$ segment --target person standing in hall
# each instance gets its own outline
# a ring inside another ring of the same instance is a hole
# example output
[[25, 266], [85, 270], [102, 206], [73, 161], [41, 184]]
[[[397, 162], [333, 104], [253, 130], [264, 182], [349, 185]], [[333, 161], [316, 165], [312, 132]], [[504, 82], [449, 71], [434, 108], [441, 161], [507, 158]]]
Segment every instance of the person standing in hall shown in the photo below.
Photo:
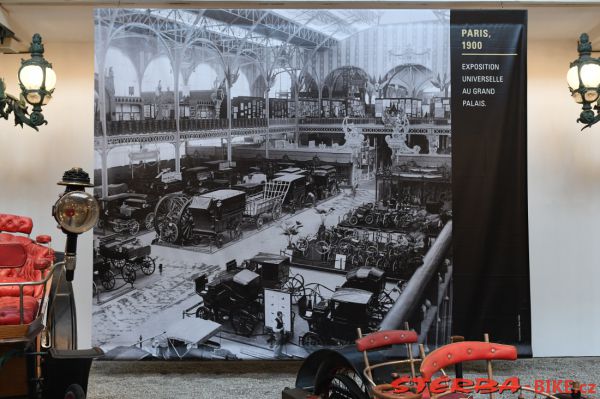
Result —
[[278, 311], [275, 321], [276, 321], [276, 326], [274, 330], [275, 334], [275, 340], [274, 356], [277, 360], [282, 357], [282, 351], [285, 338], [285, 332], [283, 319], [283, 315], [281, 311]]

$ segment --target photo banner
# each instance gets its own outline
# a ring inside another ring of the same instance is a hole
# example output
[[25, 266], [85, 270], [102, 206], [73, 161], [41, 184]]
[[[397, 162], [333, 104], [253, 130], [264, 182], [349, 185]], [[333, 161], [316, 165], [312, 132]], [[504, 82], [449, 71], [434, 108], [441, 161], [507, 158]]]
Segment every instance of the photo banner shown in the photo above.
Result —
[[454, 285], [453, 334], [464, 335], [466, 339], [480, 340], [487, 331], [495, 342], [530, 343], [530, 313], [527, 207], [526, 54], [526, 35], [527, 11], [487, 11], [453, 10], [451, 14], [451, 51], [453, 132], [452, 136]]
[[341, 349], [355, 342], [358, 328], [364, 333], [410, 327], [429, 351], [448, 342], [453, 334], [480, 341], [487, 332], [493, 341], [519, 344], [522, 354], [530, 353], [530, 318], [526, 178], [526, 12], [508, 11], [281, 9], [153, 9], [99, 8], [95, 10], [95, 195], [103, 210], [94, 232], [93, 343], [106, 351], [105, 359], [302, 359], [323, 348]]

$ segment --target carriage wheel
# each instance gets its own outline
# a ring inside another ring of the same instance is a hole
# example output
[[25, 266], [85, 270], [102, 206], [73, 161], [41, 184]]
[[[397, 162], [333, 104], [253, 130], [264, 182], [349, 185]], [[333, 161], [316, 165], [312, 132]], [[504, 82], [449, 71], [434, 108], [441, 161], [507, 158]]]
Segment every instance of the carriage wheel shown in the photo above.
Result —
[[124, 259], [110, 259], [110, 262], [113, 267], [120, 271], [122, 270], [126, 263], [126, 260]]
[[141, 268], [142, 273], [143, 273], [148, 276], [152, 275], [155, 271], [155, 260], [149, 256], [145, 256], [142, 261]]
[[82, 387], [78, 384], [73, 384], [69, 386], [65, 392], [64, 399], [84, 399], [86, 398], [86, 394]]
[[317, 334], [313, 332], [308, 332], [303, 335], [301, 339], [302, 343], [302, 346], [309, 347], [322, 345], [323, 343], [320, 336]]
[[331, 250], [331, 246], [326, 241], [320, 240], [315, 243], [316, 251], [321, 255], [323, 255], [329, 253]]
[[248, 337], [253, 333], [256, 322], [255, 317], [245, 311], [237, 309], [231, 312], [230, 316], [230, 320], [236, 334]]
[[155, 216], [154, 212], [151, 212], [147, 214], [144, 220], [144, 225], [147, 230], [152, 230], [154, 226], [154, 222]]
[[349, 220], [348, 220], [351, 225], [356, 226], [358, 224], [359, 220], [357, 216], [353, 215], [349, 217]]
[[170, 243], [175, 243], [179, 234], [179, 229], [175, 223], [171, 222], [167, 222], [167, 223], [162, 225], [160, 228], [159, 236], [162, 241]]
[[177, 225], [179, 228], [179, 235], [177, 238], [178, 241], [189, 241], [192, 237], [194, 222], [193, 217], [189, 208], [191, 204], [193, 199], [189, 198], [182, 207], [177, 217]]
[[263, 226], [265, 222], [265, 218], [262, 216], [264, 215], [260, 215], [256, 220], [256, 228], [260, 230]]
[[369, 214], [364, 217], [364, 222], [368, 225], [369, 225], [373, 224], [374, 220], [374, 216], [370, 214]]
[[306, 255], [306, 253], [308, 250], [310, 244], [307, 238], [299, 238], [297, 242], [296, 249], [302, 253], [304, 255]]
[[358, 383], [352, 377], [347, 374], [339, 373], [333, 376], [327, 387], [325, 394], [325, 398], [330, 399], [364, 399], [369, 398], [360, 387]]
[[196, 317], [199, 318], [206, 320], [213, 320], [214, 316], [212, 310], [205, 306], [200, 306], [196, 311]]
[[115, 277], [114, 273], [110, 270], [107, 270], [101, 274], [101, 284], [106, 291], [108, 291], [112, 290], [115, 286]]
[[132, 284], [135, 282], [136, 278], [136, 271], [133, 265], [127, 263], [123, 269], [121, 270], [121, 274], [123, 278], [126, 283]]
[[181, 211], [185, 204], [189, 201], [189, 197], [176, 193], [172, 193], [164, 196], [159, 199], [154, 210], [154, 228], [159, 237], [163, 226], [172, 221], [176, 221], [181, 212]]
[[131, 220], [128, 226], [128, 229], [131, 236], [134, 236], [139, 232], [140, 226], [139, 222], [135, 220]]
[[274, 205], [272, 212], [272, 216], [273, 220], [279, 219], [281, 217], [282, 211], [282, 207], [281, 203], [276, 203], [278, 204]]
[[297, 304], [299, 299], [303, 296], [305, 296], [305, 292], [303, 280], [300, 280], [297, 275], [288, 279], [282, 286], [282, 290], [291, 294], [292, 304]]

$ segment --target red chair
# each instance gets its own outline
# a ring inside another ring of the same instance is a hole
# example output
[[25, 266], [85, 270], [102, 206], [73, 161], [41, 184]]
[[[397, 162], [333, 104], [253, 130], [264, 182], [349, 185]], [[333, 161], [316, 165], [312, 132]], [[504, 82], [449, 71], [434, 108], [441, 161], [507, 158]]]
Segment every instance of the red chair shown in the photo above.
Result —
[[[411, 374], [414, 379], [415, 375], [415, 364], [421, 360], [413, 357], [411, 344], [418, 343], [418, 336], [416, 332], [408, 329], [408, 325], [405, 326], [406, 330], [385, 330], [372, 333], [366, 336], [362, 336], [362, 331], [358, 329], [359, 338], [355, 342], [358, 351], [363, 353], [365, 365], [363, 372], [364, 376], [369, 382], [372, 388], [377, 386], [373, 379], [373, 370], [383, 367], [395, 366], [403, 364], [410, 364]], [[372, 365], [369, 360], [368, 352], [372, 350], [379, 350], [393, 345], [405, 345], [408, 353], [408, 359], [385, 362]], [[395, 372], [391, 377], [396, 378]]]
[[[461, 399], [470, 396], [465, 393], [458, 392], [448, 389], [440, 393], [431, 394], [429, 387], [431, 381], [438, 372], [445, 376], [444, 368], [470, 361], [479, 361], [483, 360], [487, 362], [487, 379], [493, 380], [492, 360], [517, 360], [517, 350], [514, 346], [489, 342], [488, 335], [485, 333], [485, 342], [475, 341], [469, 341], [457, 342], [442, 346], [425, 356], [421, 363], [420, 370], [421, 378], [427, 382], [427, 389], [418, 397], [436, 399], [440, 398], [449, 399]], [[397, 393], [397, 388], [391, 384], [382, 384], [373, 388], [374, 396], [380, 399], [412, 399], [415, 394], [411, 393]], [[519, 387], [519, 398], [522, 398], [522, 391], [529, 391], [553, 399], [558, 399], [554, 396], [543, 392], [535, 392], [532, 388]], [[496, 394], [489, 392], [490, 398], [494, 398]]]
[[[38, 315], [39, 301], [43, 299], [48, 288], [47, 279], [47, 271], [52, 266], [54, 258], [54, 252], [48, 245], [51, 240], [49, 236], [38, 236], [35, 242], [29, 238], [33, 227], [32, 219], [26, 217], [4, 214], [0, 214], [0, 325], [22, 325], [31, 323]], [[26, 237], [17, 233], [26, 234]]]

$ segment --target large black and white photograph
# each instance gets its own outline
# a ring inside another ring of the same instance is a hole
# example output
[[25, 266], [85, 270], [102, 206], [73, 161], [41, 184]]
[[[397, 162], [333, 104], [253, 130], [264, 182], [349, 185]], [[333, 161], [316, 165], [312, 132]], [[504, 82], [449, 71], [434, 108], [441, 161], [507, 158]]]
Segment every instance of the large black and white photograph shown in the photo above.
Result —
[[452, 324], [452, 187], [450, 17], [449, 10], [287, 9], [95, 9], [95, 194], [102, 212], [94, 231], [93, 339], [109, 359], [301, 359], [320, 348], [345, 345], [378, 329], [413, 329], [428, 350], [449, 342]]

